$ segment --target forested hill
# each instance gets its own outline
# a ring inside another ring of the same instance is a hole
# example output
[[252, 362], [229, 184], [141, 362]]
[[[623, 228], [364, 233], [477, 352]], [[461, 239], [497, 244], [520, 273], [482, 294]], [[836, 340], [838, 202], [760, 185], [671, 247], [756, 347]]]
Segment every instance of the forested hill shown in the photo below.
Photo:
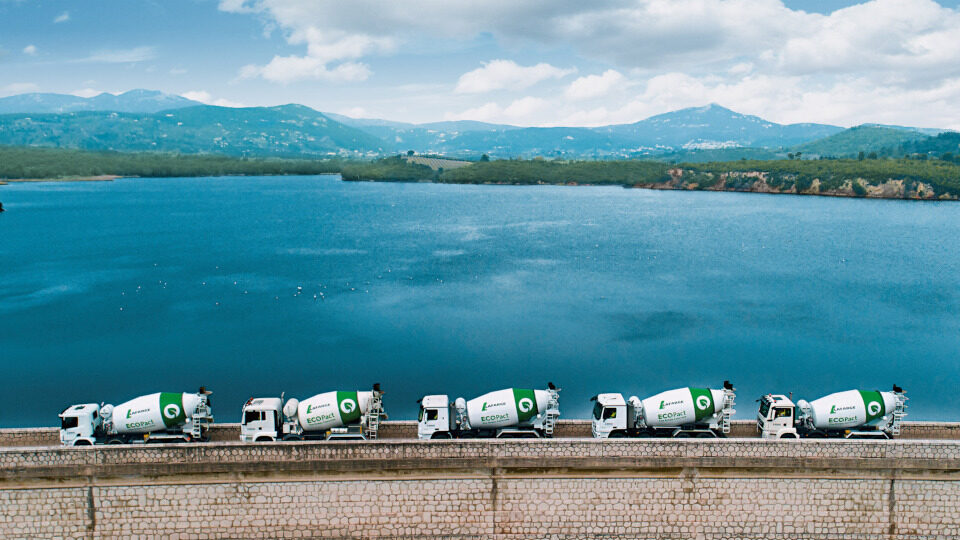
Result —
[[543, 157], [549, 159], [629, 159], [644, 158], [697, 162], [733, 159], [776, 159], [799, 153], [808, 157], [856, 157], [861, 153], [896, 157], [908, 152], [904, 147], [937, 134], [938, 130], [891, 126], [865, 125], [849, 129], [816, 123], [781, 124], [714, 104], [662, 113], [636, 122], [593, 127], [526, 127], [462, 120], [416, 124], [322, 113], [299, 104], [270, 107], [227, 108], [203, 105], [180, 96], [147, 90], [137, 90], [118, 95], [104, 94], [88, 98], [59, 94], [25, 94], [0, 98], [0, 144], [133, 152], [152, 151], [191, 154], [216, 153], [238, 156], [380, 157], [407, 151], [474, 159], [486, 154], [496, 159]]
[[383, 152], [382, 141], [375, 136], [337, 122], [312, 109], [296, 105], [262, 108], [228, 108], [202, 105], [154, 113], [131, 113], [88, 111], [64, 114], [22, 114], [0, 115], [0, 144], [15, 146], [29, 146], [71, 148], [91, 150], [179, 152], [185, 154], [216, 153], [235, 156], [249, 155], [266, 156], [318, 156], [357, 155]]

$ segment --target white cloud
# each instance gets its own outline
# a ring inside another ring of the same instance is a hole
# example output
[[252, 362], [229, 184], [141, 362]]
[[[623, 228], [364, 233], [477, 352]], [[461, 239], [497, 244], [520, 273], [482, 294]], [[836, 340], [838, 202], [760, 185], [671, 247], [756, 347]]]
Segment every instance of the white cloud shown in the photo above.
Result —
[[105, 91], [95, 89], [89, 87], [71, 91], [70, 94], [80, 97], [87, 98], [94, 97], [103, 93]]
[[23, 53], [27, 55], [34, 56], [37, 54], [38, 50], [36, 46], [31, 44], [31, 45], [26, 46], [22, 51]]
[[591, 75], [579, 78], [572, 82], [565, 92], [566, 96], [571, 99], [587, 99], [599, 97], [607, 94], [615, 87], [623, 82], [624, 77], [620, 72], [610, 69], [599, 75]]
[[307, 44], [307, 54], [303, 56], [276, 56], [265, 66], [247, 65], [240, 69], [240, 78], [260, 77], [273, 82], [284, 83], [313, 79], [340, 82], [353, 82], [365, 80], [372, 74], [367, 65], [353, 60], [368, 55], [392, 50], [395, 45], [392, 39], [361, 34], [348, 34], [335, 30], [322, 30], [312, 27], [306, 27], [292, 32], [287, 39], [292, 44]]
[[[605, 74], [582, 77], [563, 89], [557, 81], [563, 76], [524, 77], [533, 66], [488, 64], [459, 78], [456, 94], [443, 101], [448, 116], [546, 125], [572, 121], [588, 124], [635, 121], [654, 113], [715, 101], [745, 113], [761, 115], [777, 121], [818, 121], [850, 125], [867, 121], [938, 125], [960, 122], [960, 87], [960, 9], [944, 7], [933, 0], [869, 0], [825, 15], [789, 8], [780, 0], [614, 0], [609, 2], [488, 0], [479, 10], [475, 3], [444, 0], [413, 0], [389, 4], [374, 0], [221, 0], [221, 10], [259, 15], [269, 28], [280, 30], [290, 45], [304, 47], [299, 55], [276, 58], [265, 66], [247, 66], [242, 74], [282, 82], [304, 79], [361, 80], [371, 75], [363, 60], [369, 56], [390, 54], [407, 43], [440, 40], [469, 42], [480, 35], [491, 35], [503, 50], [546, 51], [568, 53], [571, 65], [604, 65]], [[523, 117], [520, 105], [507, 112], [523, 96], [541, 99], [546, 105], [530, 108]], [[481, 94], [498, 89], [505, 94], [495, 103]], [[637, 89], [636, 93], [614, 92], [618, 85]], [[543, 95], [526, 96], [537, 83]], [[601, 97], [606, 101], [600, 106], [587, 100]], [[353, 66], [341, 73], [334, 71], [341, 65]], [[559, 69], [545, 63], [546, 72]]]
[[363, 107], [352, 107], [339, 113], [352, 118], [370, 118], [371, 116], [369, 112]]
[[75, 62], [82, 63], [135, 63], [150, 60], [156, 57], [156, 48], [148, 46], [141, 46], [130, 49], [120, 50], [102, 50], [94, 53], [87, 57], [76, 60]]
[[11, 83], [4, 86], [0, 87], [0, 96], [7, 96], [25, 93], [36, 92], [40, 89], [35, 83], [20, 82], [22, 83]]
[[541, 98], [528, 96], [512, 101], [508, 106], [504, 107], [492, 102], [458, 113], [445, 115], [447, 120], [505, 121], [509, 122], [516, 121], [527, 121], [541, 113], [548, 107], [549, 102]]
[[181, 68], [171, 68], [168, 73], [173, 76], [179, 76], [188, 73], [188, 70]]
[[501, 89], [522, 90], [548, 79], [558, 79], [574, 73], [576, 69], [561, 69], [546, 63], [541, 63], [531, 66], [522, 66], [510, 60], [497, 59], [486, 63], [482, 67], [463, 74], [459, 79], [455, 89], [456, 93], [483, 93]]
[[332, 68], [319, 59], [307, 56], [303, 57], [292, 56], [282, 57], [274, 57], [266, 66], [249, 65], [243, 66], [240, 71], [240, 78], [253, 78], [260, 77], [266, 80], [285, 84], [301, 80], [314, 79], [342, 82], [353, 82], [366, 80], [372, 74], [365, 64], [350, 62], [343, 62]]
[[65, 11], [53, 19], [53, 23], [57, 24], [60, 23], [66, 22], [70, 20], [70, 15], [68, 11]]
[[206, 104], [223, 107], [231, 107], [236, 108], [241, 107], [245, 107], [245, 105], [241, 103], [228, 100], [221, 98], [215, 98], [207, 91], [200, 90], [198, 91], [190, 91], [179, 94], [184, 98]]

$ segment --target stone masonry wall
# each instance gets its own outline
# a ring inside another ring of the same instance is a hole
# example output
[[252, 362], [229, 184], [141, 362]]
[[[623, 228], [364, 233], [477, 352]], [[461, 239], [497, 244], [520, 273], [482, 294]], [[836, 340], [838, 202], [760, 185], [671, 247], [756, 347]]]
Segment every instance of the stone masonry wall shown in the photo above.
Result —
[[430, 536], [454, 538], [720, 538], [947, 538], [960, 536], [960, 441], [765, 441], [753, 439], [605, 441], [562, 439], [550, 441], [397, 441], [179, 445], [0, 449], [0, 538], [204, 537], [209, 538], [396, 538]]

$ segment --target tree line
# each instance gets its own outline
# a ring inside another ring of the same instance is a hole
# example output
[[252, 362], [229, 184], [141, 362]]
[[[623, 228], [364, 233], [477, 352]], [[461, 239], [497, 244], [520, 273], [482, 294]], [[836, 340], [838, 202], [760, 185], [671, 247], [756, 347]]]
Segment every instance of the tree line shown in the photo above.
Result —
[[108, 175], [125, 176], [156, 177], [247, 175], [319, 174], [340, 172], [342, 164], [335, 160], [285, 159], [248, 159], [216, 155], [190, 155], [154, 153], [89, 152], [80, 150], [0, 146], [0, 179], [46, 179]]
[[[502, 183], [511, 184], [585, 184], [630, 186], [668, 183], [682, 170], [684, 183], [696, 188], [746, 189], [754, 179], [741, 173], [764, 172], [769, 185], [784, 190], [806, 191], [817, 179], [822, 191], [837, 188], [856, 179], [873, 186], [889, 180], [902, 180], [909, 186], [922, 182], [930, 185], [938, 196], [943, 194], [960, 195], [960, 164], [948, 159], [884, 159], [748, 160], [674, 164], [644, 160], [572, 161], [536, 159], [490, 160], [451, 170], [434, 170], [424, 165], [407, 162], [402, 155], [367, 161], [294, 159], [250, 159], [213, 155], [189, 155], [154, 153], [87, 152], [75, 150], [14, 147], [0, 147], [0, 179], [33, 178], [57, 178], [108, 175], [154, 177], [243, 175], [303, 175], [340, 173], [344, 180], [354, 180], [455, 183], [468, 184]], [[853, 182], [855, 192], [860, 187], [858, 182]]]

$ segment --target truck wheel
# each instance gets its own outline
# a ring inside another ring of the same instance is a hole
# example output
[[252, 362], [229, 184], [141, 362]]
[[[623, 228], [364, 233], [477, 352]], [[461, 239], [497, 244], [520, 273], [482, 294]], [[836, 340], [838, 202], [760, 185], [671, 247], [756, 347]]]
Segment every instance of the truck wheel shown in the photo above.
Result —
[[284, 442], [285, 441], [302, 441], [303, 439], [304, 438], [294, 435], [288, 435], [283, 437]]
[[74, 444], [74, 446], [91, 446], [91, 442], [90, 441], [81, 439], [82, 440], [77, 440]]
[[117, 438], [111, 438], [107, 443], [107, 444], [112, 445], [117, 445], [122, 444], [125, 442], [121, 439]]
[[436, 440], [448, 440], [452, 438], [451, 434], [448, 432], [438, 432], [431, 435], [431, 439]]
[[273, 439], [270, 437], [263, 436], [255, 438], [255, 442], [273, 442]]
[[474, 434], [470, 432], [464, 432], [466, 433], [462, 433], [459, 437], [461, 439], [471, 439], [475, 438], [475, 434]]
[[783, 439], [796, 439], [798, 438], [796, 434], [791, 433], [787, 433], [782, 435], [778, 438]]
[[611, 432], [608, 438], [614, 439], [613, 438], [619, 439], [627, 437], [626, 436], [623, 432], [619, 431], [613, 431], [615, 432]]

